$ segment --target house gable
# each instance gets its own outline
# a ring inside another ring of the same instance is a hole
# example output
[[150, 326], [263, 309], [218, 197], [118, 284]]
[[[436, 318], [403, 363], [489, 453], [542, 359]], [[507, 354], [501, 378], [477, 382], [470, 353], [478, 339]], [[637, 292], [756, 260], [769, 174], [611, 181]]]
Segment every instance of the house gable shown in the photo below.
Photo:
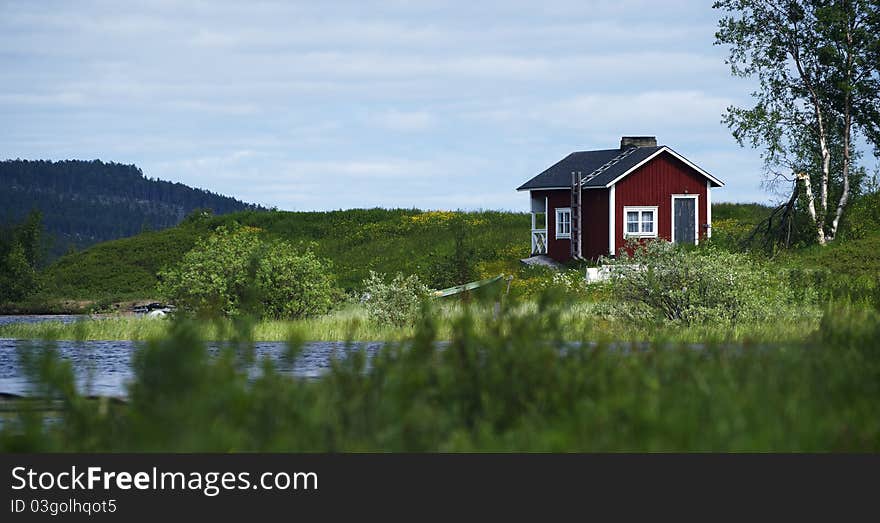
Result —
[[600, 187], [609, 188], [661, 155], [669, 155], [675, 158], [688, 169], [693, 171], [716, 187], [720, 187], [725, 186], [723, 182], [713, 176], [667, 146], [661, 146], [643, 158], [634, 163], [628, 161], [623, 168], [615, 170], [612, 174], [613, 178], [609, 176], [596, 177], [596, 181], [590, 180], [583, 183], [584, 187]]

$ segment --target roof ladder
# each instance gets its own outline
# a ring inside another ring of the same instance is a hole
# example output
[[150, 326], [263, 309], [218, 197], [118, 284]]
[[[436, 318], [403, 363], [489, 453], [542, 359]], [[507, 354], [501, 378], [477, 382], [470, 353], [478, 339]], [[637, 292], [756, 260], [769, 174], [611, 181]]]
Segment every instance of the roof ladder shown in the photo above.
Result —
[[571, 200], [570, 253], [572, 259], [581, 260], [581, 215], [582, 203], [581, 172], [571, 172]]
[[633, 152], [638, 148], [634, 147], [630, 147], [617, 155], [613, 158], [604, 164], [587, 175], [582, 181], [582, 183], [590, 180], [594, 178], [611, 167], [624, 158]]

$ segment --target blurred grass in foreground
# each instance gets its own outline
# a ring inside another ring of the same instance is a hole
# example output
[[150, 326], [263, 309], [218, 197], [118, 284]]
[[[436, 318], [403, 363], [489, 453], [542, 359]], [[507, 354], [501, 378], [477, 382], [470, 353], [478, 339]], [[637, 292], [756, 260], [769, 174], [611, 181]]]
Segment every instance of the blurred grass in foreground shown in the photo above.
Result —
[[[243, 368], [253, 359], [251, 341], [256, 335], [248, 322], [239, 321], [223, 336], [232, 341], [219, 357], [208, 357], [201, 326], [182, 320], [169, 323], [165, 335], [151, 340], [137, 353], [127, 405], [86, 399], [75, 392], [69, 365], [56, 357], [50, 340], [22, 354], [31, 372], [45, 384], [45, 394], [63, 407], [49, 424], [38, 409], [26, 410], [3, 427], [0, 444], [3, 452], [86, 451], [793, 451], [879, 451], [880, 440], [880, 318], [874, 309], [840, 305], [826, 312], [814, 334], [772, 345], [710, 342], [700, 348], [675, 343], [662, 331], [644, 339], [649, 343], [625, 350], [597, 330], [571, 328], [557, 306], [543, 302], [515, 311], [504, 311], [496, 318], [464, 306], [439, 315], [427, 310], [406, 342], [390, 344], [369, 363], [360, 351], [335, 364], [321, 380], [296, 380], [281, 375], [265, 360], [259, 378], [249, 380]], [[292, 358], [305, 337], [293, 328], [287, 332]], [[448, 323], [450, 343], [440, 350], [436, 342], [442, 323]], [[580, 345], [568, 343], [575, 333], [599, 342]]]

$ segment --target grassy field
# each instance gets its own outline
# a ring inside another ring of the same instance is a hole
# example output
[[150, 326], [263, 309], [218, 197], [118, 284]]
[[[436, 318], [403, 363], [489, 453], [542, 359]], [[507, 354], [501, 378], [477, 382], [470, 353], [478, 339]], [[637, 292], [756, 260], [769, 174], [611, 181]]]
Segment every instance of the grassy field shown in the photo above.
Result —
[[[41, 273], [41, 291], [23, 303], [0, 305], [4, 310], [22, 312], [81, 312], [96, 308], [105, 310], [111, 303], [156, 298], [156, 274], [160, 269], [177, 263], [199, 238], [208, 235], [217, 227], [235, 222], [264, 229], [269, 236], [300, 244], [310, 244], [319, 255], [332, 261], [338, 284], [346, 290], [356, 289], [371, 270], [387, 273], [416, 274], [429, 282], [437, 272], [437, 264], [452, 252], [456, 235], [463, 235], [468, 245], [474, 249], [473, 257], [479, 277], [493, 276], [503, 272], [511, 274], [520, 271], [518, 260], [529, 255], [529, 216], [525, 213], [493, 212], [425, 212], [417, 210], [354, 209], [328, 212], [246, 212], [217, 217], [190, 219], [175, 227], [99, 244], [83, 251], [63, 256]], [[756, 204], [715, 204], [712, 214], [721, 225], [719, 236], [724, 239], [724, 230], [740, 231], [758, 221], [769, 208]]]
[[463, 234], [475, 251], [474, 258], [477, 264], [493, 271], [516, 267], [517, 260], [528, 255], [529, 217], [525, 214], [486, 211], [465, 213], [441, 212], [424, 212], [416, 210], [355, 209], [329, 212], [246, 212], [186, 222], [174, 228], [103, 243], [84, 251], [64, 256], [43, 272], [43, 298], [48, 300], [61, 298], [100, 301], [155, 297], [156, 274], [159, 270], [180, 260], [185, 252], [192, 248], [198, 238], [207, 235], [219, 226], [234, 222], [260, 228], [271, 237], [283, 239], [295, 244], [311, 245], [318, 255], [332, 261], [339, 285], [345, 289], [355, 288], [373, 270], [386, 273], [404, 272], [430, 279], [438, 259], [452, 251], [456, 234]]

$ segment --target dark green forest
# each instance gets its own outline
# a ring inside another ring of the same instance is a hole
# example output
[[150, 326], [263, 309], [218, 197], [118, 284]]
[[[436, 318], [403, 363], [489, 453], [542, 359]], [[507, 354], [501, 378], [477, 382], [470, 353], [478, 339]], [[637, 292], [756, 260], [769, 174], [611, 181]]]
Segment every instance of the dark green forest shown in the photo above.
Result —
[[64, 253], [105, 241], [131, 236], [146, 230], [160, 230], [176, 225], [195, 209], [209, 209], [217, 215], [246, 210], [261, 210], [257, 206], [201, 189], [195, 189], [183, 184], [148, 178], [137, 166], [111, 162], [71, 160], [58, 161], [0, 160], [0, 223], [8, 224], [21, 222], [33, 209], [41, 211], [44, 230], [44, 260], [49, 261]]

